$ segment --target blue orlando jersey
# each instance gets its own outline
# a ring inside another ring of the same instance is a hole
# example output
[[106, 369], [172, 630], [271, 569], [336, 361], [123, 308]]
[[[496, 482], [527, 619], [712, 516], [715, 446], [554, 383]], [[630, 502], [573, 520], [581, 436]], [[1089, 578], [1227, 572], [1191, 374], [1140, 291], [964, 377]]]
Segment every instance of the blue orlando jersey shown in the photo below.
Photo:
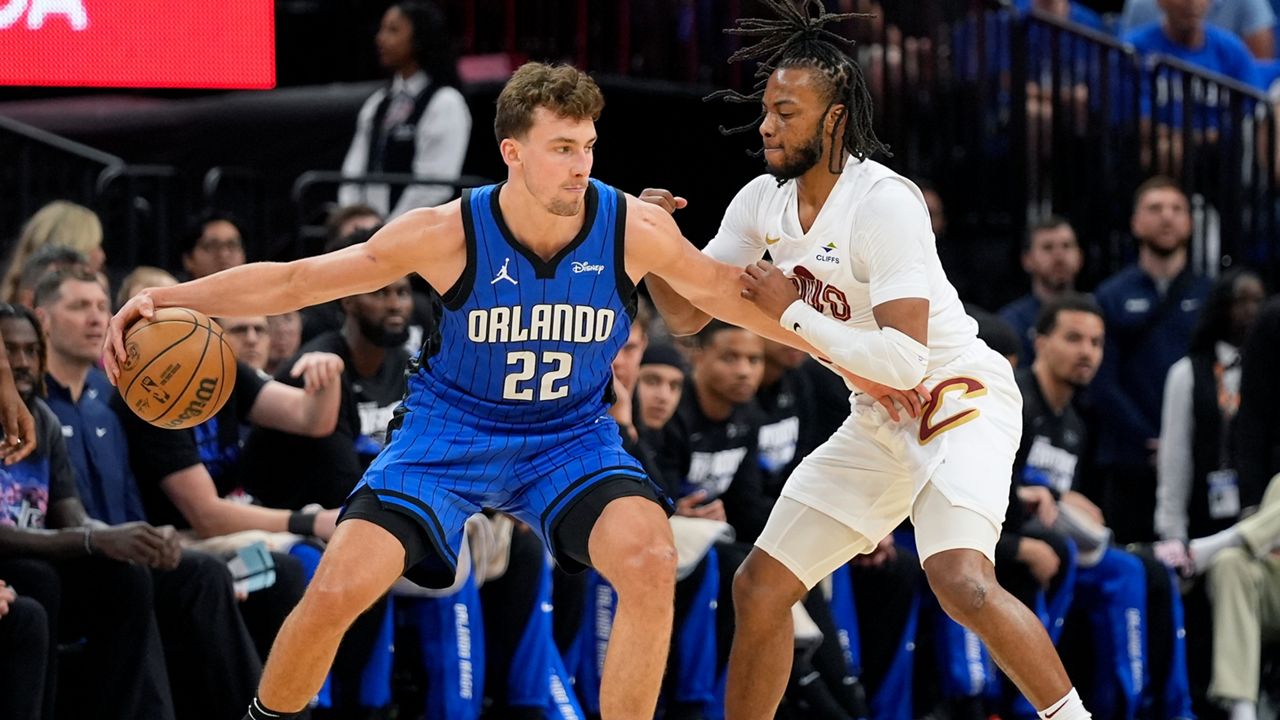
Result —
[[625, 195], [611, 187], [592, 179], [585, 195], [585, 219], [579, 235], [547, 262], [516, 241], [504, 220], [498, 201], [500, 184], [464, 191], [461, 209], [467, 240], [467, 266], [457, 284], [444, 295], [445, 312], [440, 322], [435, 352], [424, 348], [417, 371], [411, 375], [403, 412], [438, 412], [442, 404], [493, 431], [517, 431], [530, 425], [564, 428], [595, 420], [606, 413], [606, 398], [611, 396], [611, 362], [629, 335], [635, 288], [624, 270]]

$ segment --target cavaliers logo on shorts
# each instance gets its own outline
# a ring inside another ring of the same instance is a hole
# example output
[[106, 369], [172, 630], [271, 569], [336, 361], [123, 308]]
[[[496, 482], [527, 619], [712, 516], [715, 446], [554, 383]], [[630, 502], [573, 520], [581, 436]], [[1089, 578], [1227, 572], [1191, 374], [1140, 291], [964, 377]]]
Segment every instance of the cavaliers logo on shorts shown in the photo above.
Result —
[[935, 422], [935, 417], [940, 411], [947, 393], [961, 392], [960, 398], [967, 399], [984, 396], [987, 392], [986, 386], [978, 380], [968, 377], [954, 377], [943, 381], [933, 387], [931, 391], [932, 399], [923, 407], [918, 435], [919, 445], [926, 445], [944, 432], [964, 424], [978, 417], [980, 410], [976, 408], [968, 408]]

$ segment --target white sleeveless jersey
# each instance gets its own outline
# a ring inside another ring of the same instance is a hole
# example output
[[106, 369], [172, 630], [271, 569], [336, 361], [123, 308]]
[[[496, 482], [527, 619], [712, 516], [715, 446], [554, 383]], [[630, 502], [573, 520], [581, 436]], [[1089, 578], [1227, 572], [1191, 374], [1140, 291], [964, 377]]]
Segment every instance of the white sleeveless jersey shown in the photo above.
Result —
[[850, 159], [807, 234], [799, 225], [795, 181], [789, 181], [779, 188], [774, 177], [765, 174], [747, 184], [728, 206], [719, 231], [703, 252], [718, 260], [741, 267], [757, 261], [768, 252], [774, 264], [797, 283], [804, 301], [826, 315], [859, 329], [878, 330], [872, 311], [873, 306], [899, 298], [923, 298], [929, 300], [928, 346], [931, 354], [926, 377], [962, 354], [976, 343], [977, 323], [966, 314], [957, 294], [942, 270], [924, 197], [913, 183], [876, 161]]

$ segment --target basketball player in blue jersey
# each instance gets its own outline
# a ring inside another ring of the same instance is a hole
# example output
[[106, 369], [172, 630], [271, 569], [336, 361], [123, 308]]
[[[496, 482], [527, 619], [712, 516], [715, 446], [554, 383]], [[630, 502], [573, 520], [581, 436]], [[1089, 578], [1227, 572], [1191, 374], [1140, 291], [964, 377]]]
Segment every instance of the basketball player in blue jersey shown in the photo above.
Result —
[[668, 213], [589, 178], [602, 95], [588, 75], [570, 67], [529, 63], [515, 72], [498, 98], [495, 130], [509, 174], [506, 183], [474, 189], [445, 206], [411, 211], [381, 229], [367, 243], [286, 264], [255, 263], [169, 288], [146, 289], [119, 311], [108, 330], [106, 365], [111, 378], [118, 378], [125, 329], [160, 307], [185, 306], [216, 316], [271, 315], [379, 289], [415, 271], [442, 293], [445, 310], [437, 332], [414, 360], [407, 393], [387, 445], [350, 498], [312, 584], [278, 635], [248, 718], [287, 718], [304, 709], [321, 684], [347, 626], [403, 575], [436, 587], [452, 582], [467, 516], [487, 507], [508, 512], [535, 529], [564, 568], [595, 567], [618, 590], [619, 603], [603, 674], [601, 706], [604, 718], [653, 718], [672, 624], [676, 556], [663, 500], [637, 462], [622, 450], [616, 425], [606, 413], [611, 361], [629, 334], [634, 283], [652, 272], [704, 310], [778, 340], [807, 346], [739, 296], [741, 270], [700, 254], [684, 239]]

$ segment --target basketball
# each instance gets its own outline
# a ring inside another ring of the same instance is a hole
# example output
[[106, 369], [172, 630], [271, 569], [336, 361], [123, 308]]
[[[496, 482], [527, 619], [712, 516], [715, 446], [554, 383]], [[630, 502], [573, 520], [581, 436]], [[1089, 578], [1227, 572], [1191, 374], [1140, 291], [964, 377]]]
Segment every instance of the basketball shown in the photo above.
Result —
[[181, 429], [195, 426], [212, 417], [229, 398], [236, 379], [236, 358], [220, 327], [204, 314], [185, 308], [156, 309], [153, 319], [137, 321], [125, 334], [124, 343], [126, 357], [121, 366], [118, 389], [129, 408], [146, 422], [164, 429]]

